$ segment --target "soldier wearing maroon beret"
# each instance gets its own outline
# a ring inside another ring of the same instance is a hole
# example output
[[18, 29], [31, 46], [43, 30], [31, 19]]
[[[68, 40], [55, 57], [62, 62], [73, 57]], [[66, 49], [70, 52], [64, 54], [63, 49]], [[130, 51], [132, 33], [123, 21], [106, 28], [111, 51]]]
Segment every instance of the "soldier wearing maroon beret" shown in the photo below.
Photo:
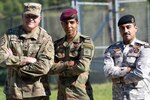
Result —
[[60, 16], [60, 18], [61, 24], [65, 32], [65, 36], [60, 39], [59, 39], [54, 42], [55, 52], [55, 63], [52, 68], [51, 67], [50, 73], [55, 74], [59, 74], [58, 89], [58, 95], [57, 99], [60, 100], [93, 100], [92, 88], [90, 83], [89, 80], [89, 74], [91, 61], [94, 53], [94, 46], [92, 41], [90, 37], [88, 36], [83, 35], [79, 32], [78, 31], [78, 23], [77, 10], [72, 8], [67, 8], [69, 9], [64, 10]]
[[77, 11], [77, 10], [72, 8], [68, 8], [70, 9], [67, 9], [62, 13], [60, 17], [60, 21], [65, 21], [70, 19], [74, 19], [73, 18], [77, 20], [78, 22]]
[[122, 37], [122, 41], [119, 41], [113, 44], [112, 44], [106, 49], [104, 59], [104, 71], [106, 76], [112, 80], [112, 92], [113, 100], [150, 100], [150, 48], [149, 44], [145, 42], [138, 39], [137, 40], [136, 34], [138, 30], [138, 28], [136, 24], [135, 17], [132, 15], [124, 15], [119, 19], [118, 24], [119, 30]]

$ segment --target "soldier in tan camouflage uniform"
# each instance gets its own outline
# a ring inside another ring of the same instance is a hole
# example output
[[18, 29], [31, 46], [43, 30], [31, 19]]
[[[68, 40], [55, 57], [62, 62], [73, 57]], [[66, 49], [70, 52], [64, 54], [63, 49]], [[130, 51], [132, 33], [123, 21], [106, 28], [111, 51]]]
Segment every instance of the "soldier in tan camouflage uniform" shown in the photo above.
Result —
[[55, 74], [59, 74], [58, 91], [58, 95], [57, 99], [60, 100], [93, 100], [92, 89], [91, 85], [89, 81], [89, 77], [90, 65], [93, 55], [94, 51], [94, 46], [92, 41], [89, 36], [81, 35], [78, 31], [77, 33], [78, 22], [77, 13], [76, 9], [69, 8], [62, 12], [62, 13], [60, 17], [61, 24], [66, 34], [64, 37], [56, 41], [55, 41], [54, 45], [55, 49], [55, 63], [52, 68], [51, 67], [50, 73]]
[[150, 100], [150, 48], [149, 44], [143, 41], [138, 40], [136, 37], [136, 33], [138, 29], [136, 23], [135, 24], [135, 19], [133, 15], [126, 15], [122, 17], [121, 17], [119, 21], [118, 22], [120, 33], [123, 39], [123, 41], [119, 41], [113, 44], [107, 48], [105, 52], [104, 65], [104, 71], [107, 77], [109, 77], [111, 80], [112, 78], [113, 86], [112, 84], [113, 96], [113, 100]]
[[5, 89], [6, 99], [9, 100], [49, 100], [50, 90], [48, 80], [48, 73], [50, 68], [53, 63], [54, 57], [54, 48], [53, 43], [51, 38], [46, 31], [42, 28], [38, 26], [40, 22], [41, 18], [40, 14], [41, 10], [41, 4], [35, 3], [24, 3], [24, 11], [22, 15], [23, 23], [23, 24], [14, 28], [10, 29], [1, 37], [0, 42], [0, 62], [1, 66], [6, 67], [8, 70], [6, 84]]

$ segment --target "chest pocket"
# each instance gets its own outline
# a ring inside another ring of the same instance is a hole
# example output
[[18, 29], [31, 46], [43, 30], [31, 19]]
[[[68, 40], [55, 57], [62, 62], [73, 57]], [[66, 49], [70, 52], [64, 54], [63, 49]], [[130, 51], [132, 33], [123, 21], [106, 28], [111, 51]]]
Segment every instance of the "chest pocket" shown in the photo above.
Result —
[[11, 49], [13, 53], [13, 55], [17, 56], [21, 56], [22, 55], [21, 42], [23, 41], [20, 40], [15, 36], [11, 37], [10, 38], [10, 44], [9, 44]]
[[29, 47], [28, 56], [32, 57], [36, 57], [40, 48], [41, 44], [41, 43], [36, 42], [38, 41], [30, 41]]
[[112, 54], [115, 64], [115, 66], [122, 66], [123, 58], [123, 54], [121, 50], [121, 48], [114, 48], [113, 51], [113, 56]]
[[62, 45], [60, 45], [56, 48], [55, 53], [55, 57], [60, 60], [63, 60], [65, 57], [65, 47]]
[[81, 43], [77, 42], [73, 42], [70, 47], [69, 53], [69, 57], [73, 60], [79, 59], [77, 58], [79, 57], [81, 50]]
[[130, 49], [127, 55], [126, 60], [128, 64], [128, 65], [133, 66], [134, 66], [136, 59], [139, 57], [140, 47], [136, 47], [138, 46], [134, 47], [130, 48]]

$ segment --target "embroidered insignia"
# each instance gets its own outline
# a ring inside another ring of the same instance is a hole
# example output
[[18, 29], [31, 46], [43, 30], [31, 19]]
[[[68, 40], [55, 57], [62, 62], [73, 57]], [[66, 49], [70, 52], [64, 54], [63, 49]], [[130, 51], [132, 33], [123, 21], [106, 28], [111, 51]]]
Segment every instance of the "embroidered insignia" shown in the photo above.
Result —
[[133, 48], [134, 53], [138, 53], [139, 51], [139, 49], [137, 48]]
[[139, 51], [140, 46], [133, 46], [133, 51], [134, 53], [138, 53]]
[[85, 48], [84, 51], [84, 55], [87, 56], [91, 56], [92, 54], [92, 50], [89, 48]]

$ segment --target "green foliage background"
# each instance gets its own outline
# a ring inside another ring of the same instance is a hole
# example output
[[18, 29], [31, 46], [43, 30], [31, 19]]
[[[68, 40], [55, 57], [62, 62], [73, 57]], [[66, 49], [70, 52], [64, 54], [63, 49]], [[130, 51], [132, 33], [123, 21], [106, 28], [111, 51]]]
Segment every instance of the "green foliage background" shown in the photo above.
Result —
[[[5, 18], [3, 17], [8, 17], [12, 15], [15, 15], [22, 12], [23, 8], [23, 6], [22, 6], [24, 2], [34, 2], [41, 3], [43, 7], [43, 8], [47, 8], [51, 6], [64, 4], [66, 3], [70, 3], [71, 5], [71, 0], [0, 0], [0, 19]], [[87, 1], [91, 2], [92, 1], [96, 2], [103, 1], [107, 1], [105, 0], [77, 0], [80, 1], [85, 1], [89, 2]]]

